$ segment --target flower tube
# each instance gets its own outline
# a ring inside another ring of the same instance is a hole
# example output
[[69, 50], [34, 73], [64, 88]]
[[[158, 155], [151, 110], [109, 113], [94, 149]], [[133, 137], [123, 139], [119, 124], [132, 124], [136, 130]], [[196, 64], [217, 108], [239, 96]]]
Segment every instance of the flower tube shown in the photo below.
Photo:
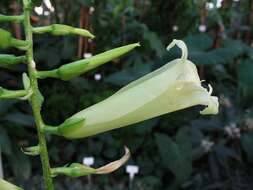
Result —
[[219, 105], [217, 97], [211, 96], [212, 90], [211, 86], [209, 85], [210, 91], [201, 86], [201, 82], [195, 65], [191, 61], [187, 60], [188, 52], [187, 48], [184, 42], [179, 40], [173, 40], [167, 49], [169, 49], [176, 45], [182, 49], [182, 57], [174, 60], [166, 64], [160, 68], [133, 82], [126, 86], [110, 97], [105, 100], [83, 110], [66, 120], [63, 124], [56, 128], [51, 128], [51, 132], [71, 139], [82, 138], [98, 134], [107, 131], [126, 126], [169, 113], [198, 105], [203, 105], [207, 107], [199, 114], [217, 114]]
[[22, 189], [6, 181], [2, 179], [0, 179], [0, 189], [3, 190], [22, 190]]

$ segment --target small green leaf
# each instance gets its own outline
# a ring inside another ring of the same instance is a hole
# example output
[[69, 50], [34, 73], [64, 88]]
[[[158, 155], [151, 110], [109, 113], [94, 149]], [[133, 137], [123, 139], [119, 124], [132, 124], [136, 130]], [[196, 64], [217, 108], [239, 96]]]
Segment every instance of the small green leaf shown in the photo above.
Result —
[[42, 4], [42, 0], [31, 0], [31, 1], [33, 5], [38, 7]]
[[241, 142], [243, 149], [246, 153], [248, 157], [248, 159], [250, 162], [253, 158], [253, 145], [252, 147], [253, 143], [253, 132], [251, 132], [243, 134], [241, 138]]
[[188, 155], [185, 153], [183, 149], [181, 149], [179, 145], [174, 142], [173, 141], [170, 137], [164, 134], [158, 133], [156, 134], [155, 135], [155, 139], [162, 159], [163, 165], [172, 171], [176, 178], [174, 185], [175, 186], [182, 184], [184, 181], [188, 179], [192, 172], [192, 166], [191, 159], [189, 159]]

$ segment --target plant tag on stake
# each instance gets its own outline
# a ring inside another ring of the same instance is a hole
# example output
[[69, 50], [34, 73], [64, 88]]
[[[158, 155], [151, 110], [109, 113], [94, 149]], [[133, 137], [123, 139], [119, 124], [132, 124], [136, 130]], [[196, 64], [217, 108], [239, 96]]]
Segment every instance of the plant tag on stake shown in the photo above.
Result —
[[[89, 166], [89, 167], [93, 165], [94, 163], [94, 157], [84, 157], [83, 162], [83, 164]], [[89, 175], [87, 176], [88, 180], [88, 184], [91, 185], [92, 181], [91, 183], [91, 176]]]
[[83, 160], [83, 164], [88, 166], [92, 166], [94, 163], [94, 157], [84, 157]]
[[129, 175], [130, 183], [129, 182], [130, 189], [132, 187], [132, 183], [135, 176], [135, 175], [139, 173], [139, 167], [135, 165], [127, 165], [126, 167], [126, 171]]

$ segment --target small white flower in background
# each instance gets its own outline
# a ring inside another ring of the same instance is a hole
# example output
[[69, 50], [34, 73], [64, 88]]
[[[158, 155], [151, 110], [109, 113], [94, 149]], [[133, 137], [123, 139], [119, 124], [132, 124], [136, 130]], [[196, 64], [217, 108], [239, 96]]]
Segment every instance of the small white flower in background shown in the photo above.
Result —
[[223, 0], [217, 0], [216, 3], [216, 7], [218, 8], [222, 7], [222, 4]]
[[206, 4], [206, 8], [207, 10], [211, 10], [214, 9], [214, 3], [210, 2], [207, 2]]
[[231, 138], [233, 139], [240, 138], [241, 136], [241, 132], [240, 128], [237, 127], [235, 123], [234, 123], [230, 124], [231, 125], [225, 127], [224, 130], [227, 135]]
[[93, 42], [92, 39], [88, 39], [88, 42], [91, 43]]
[[83, 164], [88, 166], [92, 166], [94, 163], [94, 157], [84, 157], [83, 160]]
[[48, 11], [44, 11], [44, 16], [49, 16], [50, 14], [50, 12]]
[[132, 181], [133, 180], [135, 175], [139, 173], [139, 167], [135, 165], [127, 165], [126, 167], [126, 171], [129, 175], [130, 180]]
[[92, 57], [92, 53], [84, 53], [83, 57], [85, 58], [89, 58]]
[[94, 78], [96, 81], [100, 81], [102, 79], [102, 75], [98, 73], [97, 72], [94, 76]]
[[247, 118], [245, 122], [246, 125], [249, 130], [253, 130], [253, 119], [251, 118]]
[[90, 6], [89, 13], [92, 14], [95, 10], [96, 9], [92, 6], [91, 8]]
[[199, 28], [199, 31], [204, 33], [204, 31], [205, 33], [207, 28], [206, 25], [202, 24], [201, 24], [200, 23], [198, 30]]
[[227, 108], [231, 108], [232, 106], [232, 104], [229, 98], [224, 96], [225, 95], [221, 95], [220, 98], [220, 103]]
[[176, 32], [179, 30], [178, 26], [176, 25], [175, 24], [172, 28], [173, 31]]
[[201, 142], [201, 146], [204, 150], [206, 152], [210, 152], [212, 147], [214, 146], [214, 142], [203, 139]]

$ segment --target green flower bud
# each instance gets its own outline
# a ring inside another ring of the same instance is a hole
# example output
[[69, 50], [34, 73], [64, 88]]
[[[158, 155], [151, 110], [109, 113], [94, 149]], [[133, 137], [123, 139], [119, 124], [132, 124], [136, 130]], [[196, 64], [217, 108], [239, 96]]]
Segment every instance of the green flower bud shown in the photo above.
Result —
[[11, 33], [8, 32], [8, 31], [1, 29], [0, 30], [0, 48], [3, 49], [9, 48], [11, 45], [12, 37]]
[[0, 179], [0, 189], [3, 190], [22, 190], [22, 188], [20, 188], [2, 179]]
[[13, 55], [1, 54], [0, 55], [0, 67], [6, 68], [10, 68], [15, 65], [22, 63], [25, 63], [26, 61], [26, 56], [18, 56], [18, 57]]
[[86, 37], [92, 38], [96, 37], [87, 30], [79, 28], [76, 28], [71, 26], [60, 24], [54, 24], [49, 26], [37, 27], [33, 28], [33, 32], [36, 33], [52, 33], [50, 34], [58, 36], [67, 35], [80, 35]]
[[69, 80], [80, 75], [85, 73], [97, 67], [123, 55], [134, 49], [136, 47], [140, 46], [140, 44], [139, 43], [136, 43], [132, 44], [113, 49], [86, 59], [77, 61], [64, 65], [57, 69], [50, 71], [41, 71], [37, 73], [37, 77], [39, 78], [43, 78], [50, 77], [59, 78], [63, 80]]
[[[82, 138], [98, 134], [107, 131], [126, 126], [136, 123], [162, 115], [179, 110], [198, 105], [202, 105], [207, 106], [204, 110], [199, 113], [204, 114], [217, 114], [219, 105], [217, 97], [211, 96], [212, 90], [210, 85], [210, 92], [201, 86], [201, 82], [198, 75], [196, 66], [191, 61], [187, 60], [188, 52], [186, 45], [183, 41], [173, 40], [168, 49], [177, 44], [182, 50], [182, 56], [180, 59], [176, 59], [168, 63], [162, 67], [147, 75], [129, 84], [110, 97], [105, 100], [83, 110], [68, 119], [56, 129], [58, 134], [71, 139]], [[76, 123], [73, 128], [68, 124], [72, 122]], [[80, 122], [77, 128], [78, 123], [73, 121], [80, 121], [82, 120], [85, 122]]]
[[29, 46], [29, 42], [21, 40], [16, 39], [12, 37], [11, 33], [5, 30], [0, 28], [0, 49], [6, 49], [10, 47], [15, 47], [22, 50], [26, 50]]

